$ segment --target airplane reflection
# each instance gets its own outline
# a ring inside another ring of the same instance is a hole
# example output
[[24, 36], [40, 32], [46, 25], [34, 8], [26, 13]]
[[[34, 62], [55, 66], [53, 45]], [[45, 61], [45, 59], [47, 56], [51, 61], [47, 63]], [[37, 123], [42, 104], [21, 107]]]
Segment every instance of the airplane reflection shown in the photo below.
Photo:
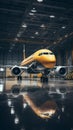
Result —
[[[56, 113], [57, 109], [57, 105], [55, 101], [50, 100], [44, 101], [46, 102], [41, 105], [37, 106], [33, 99], [31, 99], [31, 96], [27, 93], [28, 94], [23, 94], [24, 99], [28, 104], [37, 116], [42, 117], [40, 118], [46, 119], [51, 117]], [[40, 92], [40, 94], [41, 94], [41, 93]], [[42, 99], [41, 98], [41, 100], [42, 100]]]
[[[5, 94], [6, 94], [8, 99], [7, 101], [8, 105], [11, 109], [11, 114], [15, 114], [15, 112], [14, 107], [12, 103], [12, 98], [14, 101], [15, 97], [16, 99], [20, 96], [24, 97], [23, 98], [23, 107], [24, 109], [27, 108], [28, 105], [35, 114], [37, 116], [43, 119], [48, 119], [56, 117], [60, 112], [64, 113], [65, 111], [65, 107], [63, 103], [63, 101], [65, 101], [68, 97], [69, 99], [69, 94], [73, 93], [73, 87], [63, 86], [51, 86], [47, 84], [43, 84], [42, 87], [34, 86], [30, 86], [30, 87], [27, 85], [23, 87], [21, 83], [16, 83], [12, 84], [11, 89], [7, 90], [4, 89], [5, 84], [6, 83], [1, 81], [0, 84], [0, 86], [4, 88], [3, 89], [1, 88], [2, 92], [1, 90], [0, 95], [4, 93]], [[61, 109], [59, 105], [60, 104], [61, 106]], [[61, 105], [60, 103], [61, 103], [62, 100], [62, 103]]]

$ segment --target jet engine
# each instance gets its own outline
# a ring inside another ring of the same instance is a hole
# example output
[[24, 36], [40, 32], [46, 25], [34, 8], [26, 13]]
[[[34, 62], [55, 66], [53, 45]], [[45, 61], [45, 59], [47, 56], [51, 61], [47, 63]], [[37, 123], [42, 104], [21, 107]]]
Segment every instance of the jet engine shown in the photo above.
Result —
[[58, 66], [55, 71], [55, 73], [61, 76], [65, 76], [67, 72], [67, 71], [66, 67]]
[[19, 76], [21, 73], [21, 68], [19, 66], [15, 66], [11, 68], [11, 73], [15, 76]]

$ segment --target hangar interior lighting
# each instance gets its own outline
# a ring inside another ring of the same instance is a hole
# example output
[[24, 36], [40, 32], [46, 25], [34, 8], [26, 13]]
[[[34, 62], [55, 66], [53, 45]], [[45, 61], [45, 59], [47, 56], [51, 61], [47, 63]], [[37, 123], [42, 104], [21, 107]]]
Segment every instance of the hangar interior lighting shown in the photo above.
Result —
[[63, 105], [62, 107], [62, 112], [64, 112], [64, 108], [65, 109]]
[[51, 18], [55, 18], [55, 16], [53, 15], [48, 16]]
[[65, 29], [66, 27], [67, 26], [62, 26], [62, 29]]
[[36, 32], [34, 33], [37, 35], [40, 33]]
[[16, 116], [14, 120], [14, 123], [17, 124], [19, 123], [19, 118]]
[[35, 14], [30, 12], [29, 15], [33, 15]]
[[4, 69], [5, 68], [0, 68], [0, 72], [1, 70], [3, 73]]
[[32, 9], [31, 12], [36, 13], [34, 12], [38, 12], [34, 9]]
[[25, 130], [25, 128], [21, 128], [21, 130]]
[[26, 108], [27, 106], [27, 104], [25, 103], [23, 103], [23, 108]]
[[45, 26], [43, 23], [40, 27], [44, 28]]
[[66, 34], [65, 37], [66, 38], [69, 36]]
[[2, 84], [0, 84], [0, 92], [3, 92], [4, 85]]
[[25, 24], [23, 24], [22, 27], [26, 28], [28, 26]]
[[12, 105], [10, 112], [11, 114], [15, 114], [15, 111], [13, 106]]
[[43, 2], [43, 0], [37, 0], [37, 2]]
[[8, 99], [8, 103], [7, 101], [9, 107], [11, 107], [12, 103], [11, 99]]

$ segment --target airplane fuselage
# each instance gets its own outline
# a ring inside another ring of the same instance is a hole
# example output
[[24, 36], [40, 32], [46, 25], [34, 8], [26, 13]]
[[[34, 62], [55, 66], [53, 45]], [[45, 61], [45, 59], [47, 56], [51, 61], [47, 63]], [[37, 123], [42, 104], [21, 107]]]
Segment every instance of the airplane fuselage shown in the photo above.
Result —
[[41, 49], [37, 51], [27, 58], [26, 58], [21, 62], [21, 66], [25, 66], [32, 63], [33, 62], [40, 62], [38, 63], [42, 64], [43, 67], [48, 68], [53, 68], [55, 66], [56, 62], [56, 58], [53, 52], [47, 49]]
[[42, 73], [43, 82], [44, 81], [48, 79], [47, 75], [50, 73], [51, 69], [54, 69], [54, 72], [59, 75], [62, 76], [66, 75], [67, 70], [66, 69], [65, 67], [59, 66], [55, 66], [56, 62], [56, 58], [53, 52], [47, 49], [41, 49], [37, 51], [27, 58], [26, 58], [21, 62], [20, 66], [16, 66], [12, 67], [11, 72], [13, 75], [17, 76], [21, 76], [21, 74], [25, 71], [29, 73], [37, 74], [38, 73]]

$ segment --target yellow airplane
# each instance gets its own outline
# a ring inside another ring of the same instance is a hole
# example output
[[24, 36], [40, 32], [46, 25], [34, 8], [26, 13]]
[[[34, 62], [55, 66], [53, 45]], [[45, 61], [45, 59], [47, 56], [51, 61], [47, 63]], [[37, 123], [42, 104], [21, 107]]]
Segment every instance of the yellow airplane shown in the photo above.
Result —
[[43, 67], [48, 68], [53, 68], [55, 66], [56, 62], [56, 58], [53, 52], [49, 50], [45, 49], [43, 49], [36, 51], [36, 52], [27, 58], [25, 59], [21, 62], [21, 66], [26, 66], [24, 65], [30, 64], [30, 63], [35, 61], [40, 63], [40, 65], [41, 63]]
[[[26, 102], [31, 108], [35, 114], [39, 117], [43, 119], [48, 119], [52, 117], [56, 114], [57, 114], [58, 108], [58, 107], [55, 101], [49, 100], [45, 101], [42, 105], [37, 106], [37, 105], [34, 101], [32, 97], [31, 99], [31, 97], [28, 93], [24, 94], [23, 92], [22, 96], [23, 95], [24, 102], [25, 100]], [[36, 96], [35, 97], [36, 99]], [[40, 99], [41, 99], [41, 98], [40, 97]]]
[[[37, 73], [35, 74], [39, 73], [42, 73], [43, 77], [42, 75], [41, 80], [44, 81], [44, 80], [47, 81], [48, 79], [47, 75], [48, 75], [51, 69], [55, 67], [56, 63], [56, 58], [54, 54], [51, 50], [45, 49], [41, 49], [37, 51], [27, 58], [24, 59], [20, 64], [20, 66], [13, 66], [11, 70], [12, 74], [14, 74], [14, 75], [19, 77], [20, 79], [21, 77], [22, 72], [27, 70], [28, 73]], [[62, 75], [63, 75], [67, 72], [66, 71], [65, 67], [58, 66], [57, 68], [56, 66], [56, 70], [57, 74], [58, 72]]]

